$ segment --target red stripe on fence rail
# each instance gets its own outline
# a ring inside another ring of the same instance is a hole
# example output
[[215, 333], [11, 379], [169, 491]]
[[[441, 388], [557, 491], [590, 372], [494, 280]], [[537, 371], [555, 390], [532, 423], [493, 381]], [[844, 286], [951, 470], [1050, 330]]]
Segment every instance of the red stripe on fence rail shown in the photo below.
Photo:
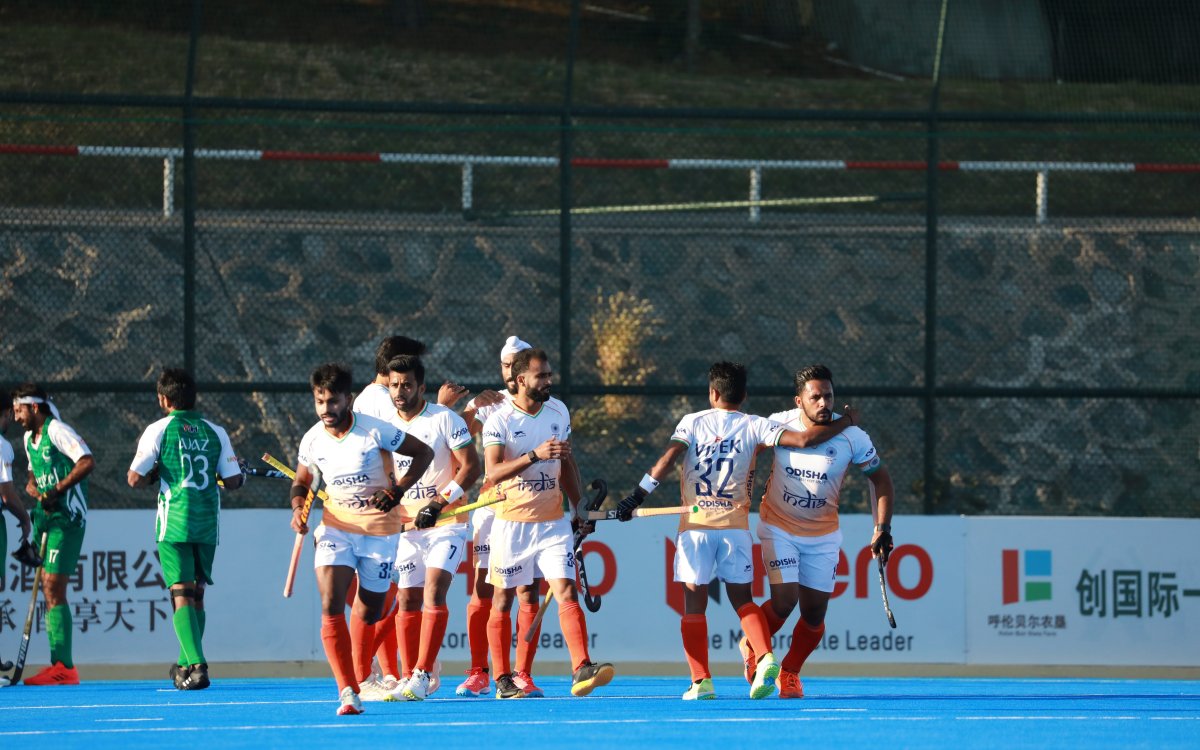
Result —
[[1161, 163], [1144, 163], [1134, 165], [1134, 171], [1139, 172], [1172, 173], [1193, 173], [1200, 172], [1200, 164], [1183, 164]]
[[0, 144], [0, 153], [46, 155], [54, 155], [77, 156], [80, 149], [76, 146], [22, 145], [24, 144]]

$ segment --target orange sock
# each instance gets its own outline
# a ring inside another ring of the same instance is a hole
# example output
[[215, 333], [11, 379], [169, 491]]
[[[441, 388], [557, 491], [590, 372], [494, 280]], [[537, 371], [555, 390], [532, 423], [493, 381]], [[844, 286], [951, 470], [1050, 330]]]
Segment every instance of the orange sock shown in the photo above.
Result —
[[813, 652], [819, 643], [825, 631], [824, 622], [818, 628], [813, 628], [801, 618], [795, 627], [793, 633], [792, 645], [782, 662], [782, 668], [790, 672], [799, 673], [808, 656]]
[[445, 605], [424, 609], [422, 613], [419, 653], [415, 667], [426, 672], [430, 672], [441, 647], [447, 626], [448, 618], [448, 611]]
[[572, 672], [585, 662], [590, 661], [590, 656], [588, 650], [588, 640], [585, 616], [577, 601], [559, 603], [559, 616], [562, 633], [567, 644], [572, 662]]
[[352, 658], [357, 682], [364, 682], [371, 674], [371, 660], [375, 651], [374, 633], [375, 629], [374, 624], [368, 624], [356, 614], [352, 612], [349, 625]]
[[681, 634], [685, 652], [693, 682], [710, 677], [708, 633], [706, 616], [702, 614], [684, 614], [681, 619]]
[[403, 672], [402, 677], [406, 678], [410, 676], [416, 665], [420, 647], [422, 612], [418, 611], [400, 611], [396, 617], [396, 625], [400, 659]]
[[321, 637], [326, 655], [337, 684], [339, 692], [349, 685], [356, 694], [358, 691], [358, 681], [354, 679], [354, 664], [352, 656], [350, 635], [344, 615], [322, 615]]
[[492, 608], [487, 624], [488, 643], [490, 648], [492, 665], [497, 676], [511, 673], [510, 652], [511, 648], [512, 628], [510, 613], [501, 611], [497, 608]]
[[381, 674], [397, 677], [401, 675], [401, 671], [397, 656], [398, 642], [396, 631], [396, 617], [388, 616], [376, 624], [376, 632], [375, 637], [377, 646], [376, 657], [379, 661]]
[[770, 634], [773, 635], [781, 630], [786, 621], [786, 618], [780, 618], [770, 600], [769, 600], [759, 606], [766, 620], [768, 628]]
[[531, 642], [526, 643], [525, 636], [536, 617], [540, 605], [528, 604], [521, 604], [519, 608], [516, 649], [515, 671], [530, 673], [532, 669], [532, 665], [537, 648], [537, 642], [540, 631], [540, 622]]
[[492, 599], [472, 599], [467, 608], [467, 627], [470, 655], [470, 668], [487, 670], [489, 649], [488, 638], [488, 621], [492, 603]]
[[760, 656], [772, 651], [771, 640], [771, 635], [767, 621], [760, 607], [751, 602], [742, 606], [737, 611], [743, 631], [746, 635], [756, 655]]

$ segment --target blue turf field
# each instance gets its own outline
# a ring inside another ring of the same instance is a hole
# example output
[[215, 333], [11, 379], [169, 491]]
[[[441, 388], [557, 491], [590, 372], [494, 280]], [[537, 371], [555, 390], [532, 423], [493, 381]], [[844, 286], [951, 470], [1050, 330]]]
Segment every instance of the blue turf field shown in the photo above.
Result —
[[805, 681], [807, 697], [801, 701], [748, 700], [744, 680], [717, 678], [718, 700], [684, 704], [679, 698], [687, 680], [674, 678], [621, 677], [588, 699], [571, 698], [566, 678], [538, 677], [548, 698], [513, 701], [453, 698], [451, 675], [443, 692], [422, 704], [368, 703], [366, 715], [337, 718], [332, 679], [222, 679], [216, 673], [212, 689], [182, 694], [162, 681], [91, 682], [77, 687], [14, 687], [0, 690], [0, 743], [6, 747], [43, 747], [53, 735], [55, 747], [132, 748], [211, 747], [328, 747], [345, 742], [349, 747], [434, 746], [489, 747], [499, 739], [523, 750], [557, 747], [742, 747], [752, 744], [814, 748], [1027, 747], [1135, 748], [1200, 747], [1200, 681], [914, 678], [810, 678]]

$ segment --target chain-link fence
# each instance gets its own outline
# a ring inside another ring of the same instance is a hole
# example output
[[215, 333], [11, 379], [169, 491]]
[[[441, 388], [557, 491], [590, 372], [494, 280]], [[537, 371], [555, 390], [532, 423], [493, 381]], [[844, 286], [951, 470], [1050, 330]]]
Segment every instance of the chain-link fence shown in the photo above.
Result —
[[[378, 339], [398, 332], [427, 342], [431, 390], [443, 379], [496, 388], [501, 342], [512, 333], [551, 351], [559, 395], [572, 407], [582, 470], [624, 492], [655, 460], [680, 416], [704, 406], [706, 368], [720, 358], [750, 366], [752, 411], [765, 414], [791, 406], [791, 373], [818, 361], [833, 368], [839, 395], [858, 406], [897, 483], [899, 513], [1196, 515], [1200, 460], [1200, 230], [1194, 197], [1200, 185], [1198, 70], [1191, 11], [1149, 2], [1136, 29], [1080, 27], [1112, 16], [1108, 1], [995, 4], [966, 0], [919, 2], [904, 15], [882, 0], [557, 4], [472, 2], [366, 4], [301, 0], [281, 9], [270, 3], [12, 3], [0, 28], [0, 316], [0, 383], [42, 382], [97, 454], [93, 507], [149, 506], [123, 482], [138, 434], [157, 414], [152, 385], [161, 366], [187, 365], [202, 384], [201, 409], [228, 428], [240, 455], [290, 458], [314, 416], [305, 381], [315, 364], [340, 359], [367, 383]], [[283, 504], [287, 488], [264, 479], [225, 499], [227, 507]], [[1159, 34], [1142, 55], [1100, 56], [1096, 44], [1129, 51], [1137, 34]], [[850, 510], [865, 509], [865, 485], [844, 500]]]

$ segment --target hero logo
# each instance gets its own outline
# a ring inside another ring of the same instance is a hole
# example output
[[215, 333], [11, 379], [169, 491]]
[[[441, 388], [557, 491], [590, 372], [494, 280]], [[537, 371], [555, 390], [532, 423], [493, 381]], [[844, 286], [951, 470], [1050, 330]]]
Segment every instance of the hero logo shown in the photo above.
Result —
[[[909, 601], [920, 599], [930, 592], [934, 579], [934, 567], [932, 558], [927, 550], [915, 543], [895, 546], [888, 564], [887, 587], [897, 599]], [[878, 594], [878, 582], [874, 575], [875, 563], [869, 545], [861, 548], [854, 557], [853, 572], [845, 552], [839, 552], [832, 598], [837, 598], [852, 589], [854, 599], [864, 599]], [[666, 604], [682, 617], [684, 613], [684, 598], [682, 585], [674, 581], [674, 560], [676, 549], [673, 539], [664, 537], [664, 565]], [[769, 594], [767, 587], [768, 569], [763, 563], [760, 546], [755, 544], [753, 550], [753, 570], [751, 595], [757, 598]], [[721, 589], [715, 579], [709, 586], [709, 598], [720, 601]], [[917, 576], [915, 583], [910, 586], [912, 567], [915, 563]], [[779, 560], [781, 568], [786, 560]]]
[[335, 477], [329, 484], [333, 486], [338, 486], [357, 485], [366, 483], [369, 479], [369, 475], [365, 473], [359, 473], [361, 474]]

